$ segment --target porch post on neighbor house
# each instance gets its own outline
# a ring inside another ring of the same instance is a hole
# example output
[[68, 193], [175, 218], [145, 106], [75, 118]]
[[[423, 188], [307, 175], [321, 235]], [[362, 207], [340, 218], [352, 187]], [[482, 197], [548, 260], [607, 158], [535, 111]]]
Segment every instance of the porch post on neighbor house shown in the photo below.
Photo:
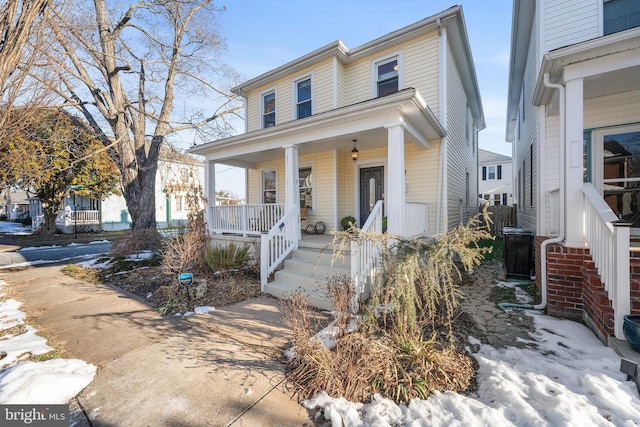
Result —
[[565, 177], [565, 218], [561, 219], [565, 222], [565, 244], [570, 247], [584, 247], [583, 216], [583, 195], [582, 191], [583, 179], [583, 79], [566, 80], [566, 112], [565, 143], [565, 163], [564, 167]]
[[[285, 149], [285, 202], [284, 200], [285, 211], [283, 215], [290, 211], [295, 205], [299, 203], [299, 174], [298, 147], [294, 145], [289, 145], [284, 147]], [[299, 224], [296, 229], [296, 234], [298, 241], [301, 237], [301, 229]]]
[[616, 274], [616, 282], [609, 293], [610, 298], [614, 311], [614, 337], [620, 340], [625, 340], [623, 330], [624, 316], [630, 314], [631, 308], [630, 274], [629, 253], [629, 247], [630, 231], [632, 222], [621, 220], [613, 223], [616, 237], [615, 242], [614, 255]]
[[211, 161], [206, 161], [205, 168], [205, 184], [204, 195], [208, 201], [208, 205], [206, 211], [205, 219], [208, 225], [208, 229], [211, 230], [213, 227], [213, 208], [216, 204], [215, 185], [215, 162]]
[[405, 168], [404, 145], [404, 124], [401, 122], [386, 125], [388, 132], [388, 149], [387, 160], [388, 168], [387, 179], [388, 181], [385, 193], [385, 204], [387, 220], [387, 233], [405, 237]]

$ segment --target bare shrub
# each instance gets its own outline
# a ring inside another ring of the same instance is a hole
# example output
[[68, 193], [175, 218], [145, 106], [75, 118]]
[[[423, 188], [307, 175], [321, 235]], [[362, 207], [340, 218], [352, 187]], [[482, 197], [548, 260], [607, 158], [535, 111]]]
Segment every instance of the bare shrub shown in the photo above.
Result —
[[[486, 249], [478, 247], [477, 240], [489, 237], [485, 226], [487, 219], [483, 216], [472, 220], [432, 242], [424, 240], [404, 240], [395, 236], [364, 233], [356, 229], [338, 235], [336, 257], [355, 239], [370, 239], [380, 243], [382, 258], [380, 273], [372, 287], [372, 297], [366, 306], [363, 321], [357, 331], [338, 333], [335, 348], [329, 349], [309, 331], [302, 299], [286, 305], [284, 320], [291, 329], [296, 354], [290, 362], [287, 378], [295, 386], [296, 394], [307, 399], [322, 390], [335, 397], [341, 396], [352, 401], [366, 401], [376, 392], [397, 402], [407, 402], [413, 398], [427, 398], [434, 390], [462, 392], [472, 386], [475, 374], [473, 359], [456, 351], [453, 321], [458, 305], [458, 291], [455, 285], [461, 277], [460, 268], [469, 269], [479, 264]], [[335, 325], [346, 331], [346, 317], [339, 313], [348, 312], [352, 289], [349, 278], [334, 278], [329, 287], [329, 293], [338, 314]]]
[[155, 228], [148, 228], [144, 229], [136, 229], [124, 234], [114, 241], [111, 246], [110, 253], [111, 256], [127, 255], [145, 250], [157, 250], [161, 248], [161, 242], [159, 234]]

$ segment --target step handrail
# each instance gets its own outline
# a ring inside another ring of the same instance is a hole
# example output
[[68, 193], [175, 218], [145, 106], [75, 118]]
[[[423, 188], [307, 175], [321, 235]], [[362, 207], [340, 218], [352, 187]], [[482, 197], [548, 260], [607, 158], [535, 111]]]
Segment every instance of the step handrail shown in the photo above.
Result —
[[261, 255], [261, 291], [264, 292], [264, 288], [268, 281], [268, 277], [289, 254], [298, 247], [298, 243], [300, 224], [300, 212], [299, 207], [296, 203], [281, 219], [277, 220], [271, 229], [265, 234], [261, 234], [261, 243], [260, 247]]
[[[354, 290], [354, 295], [351, 304], [351, 310], [354, 314], [357, 312], [360, 301], [367, 297], [368, 289], [375, 279], [382, 252], [381, 243], [368, 239], [356, 239], [351, 241], [351, 277]], [[366, 233], [382, 233], [383, 204], [382, 200], [378, 200], [361, 230]]]

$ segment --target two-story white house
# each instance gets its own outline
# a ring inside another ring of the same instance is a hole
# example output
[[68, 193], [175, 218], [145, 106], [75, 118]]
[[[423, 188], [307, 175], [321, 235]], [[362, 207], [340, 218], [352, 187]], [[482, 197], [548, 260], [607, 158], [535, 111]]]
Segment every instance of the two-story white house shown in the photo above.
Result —
[[[478, 132], [485, 124], [477, 80], [461, 7], [456, 6], [352, 49], [338, 40], [235, 87], [232, 91], [245, 99], [246, 133], [194, 147], [191, 152], [205, 157], [208, 200], [214, 200], [215, 178], [214, 165], [221, 164], [247, 168], [247, 204], [241, 207], [209, 206], [207, 220], [214, 239], [229, 233], [261, 237], [262, 289], [279, 296], [307, 282], [299, 277], [286, 279], [295, 269], [290, 259], [276, 275], [274, 283], [267, 283], [267, 276], [303, 242], [300, 230], [321, 222], [327, 230], [342, 230], [341, 219], [352, 215], [360, 228], [381, 230], [382, 217], [386, 217], [388, 232], [403, 236], [433, 235], [443, 233], [477, 213], [477, 192]], [[354, 281], [367, 274], [374, 257], [356, 261], [354, 252], [365, 255], [368, 250], [353, 250], [351, 263], [345, 266]], [[306, 270], [318, 271], [316, 256]]]
[[513, 144], [514, 188], [518, 205], [518, 224], [535, 232], [536, 276], [544, 300], [541, 305], [551, 314], [579, 318], [588, 324], [605, 343], [611, 337], [623, 339], [623, 316], [631, 312], [640, 313], [640, 264], [636, 250], [640, 229], [640, 0], [514, 0], [506, 137]]
[[498, 205], [502, 205], [511, 206], [513, 202], [512, 183], [512, 158], [501, 154], [492, 152], [487, 150], [479, 149], [478, 186], [479, 198], [486, 200], [491, 206]]

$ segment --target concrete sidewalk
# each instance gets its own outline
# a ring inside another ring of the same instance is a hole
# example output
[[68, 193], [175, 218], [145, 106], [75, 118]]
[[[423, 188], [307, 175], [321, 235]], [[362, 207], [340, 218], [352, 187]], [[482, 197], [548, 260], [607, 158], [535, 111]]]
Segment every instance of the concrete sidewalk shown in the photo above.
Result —
[[72, 421], [78, 426], [313, 426], [306, 410], [285, 391], [284, 365], [276, 360], [287, 341], [287, 336], [276, 301], [269, 298], [253, 299], [233, 306], [218, 308], [212, 313], [185, 318], [164, 318], [139, 299], [118, 289], [103, 285], [93, 285], [65, 276], [57, 265], [0, 274], [0, 278], [11, 284], [12, 296], [24, 303], [23, 309], [29, 316], [29, 322], [48, 336], [62, 342], [68, 358], [76, 358], [99, 366], [95, 380], [72, 401]]

